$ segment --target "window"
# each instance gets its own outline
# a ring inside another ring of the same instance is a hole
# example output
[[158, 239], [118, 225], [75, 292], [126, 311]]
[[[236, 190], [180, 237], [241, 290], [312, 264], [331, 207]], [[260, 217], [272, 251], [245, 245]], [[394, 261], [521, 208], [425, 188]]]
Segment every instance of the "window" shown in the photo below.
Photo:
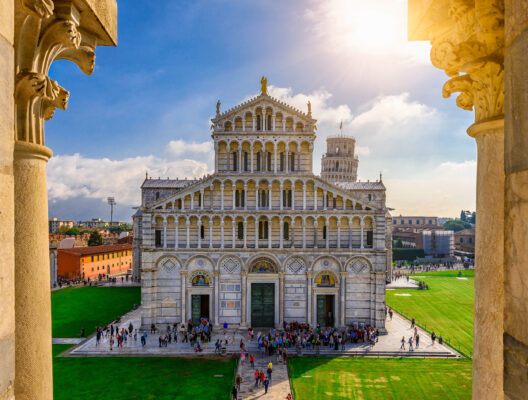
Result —
[[267, 169], [268, 171], [272, 171], [272, 156], [271, 152], [267, 152]]
[[244, 227], [243, 222], [238, 222], [237, 227], [237, 237], [239, 240], [243, 240], [244, 236]]
[[401, 222], [402, 226], [404, 224], [404, 220], [402, 218]]
[[115, 258], [115, 253], [113, 251], [112, 256], [112, 258]]
[[372, 195], [370, 194], [368, 194], [368, 201], [371, 201], [372, 199]]
[[290, 155], [290, 171], [295, 171], [295, 166], [294, 168], [295, 162], [295, 154], [293, 151]]
[[244, 207], [245, 205], [245, 190], [236, 190], [235, 195], [235, 207]]
[[267, 117], [267, 130], [270, 131], [272, 127], [272, 117], [273, 116], [269, 115]]
[[284, 222], [283, 235], [283, 239], [285, 240], [289, 240], [289, 224], [288, 222]]
[[395, 220], [393, 220], [393, 224], [396, 224], [398, 222]]
[[429, 222], [430, 226], [432, 224], [432, 220], [430, 218]]
[[461, 236], [459, 241], [461, 242], [459, 243], [463, 243], [463, 239]]
[[408, 221], [409, 225], [412, 225], [412, 220], [410, 220]]
[[373, 245], [373, 231], [367, 231], [367, 247], [372, 247]]
[[259, 130], [260, 132], [261, 128], [261, 115], [257, 115], [257, 130]]
[[286, 190], [283, 190], [283, 206], [286, 207], [291, 207], [292, 205], [292, 191], [288, 189], [284, 189]]
[[268, 239], [268, 221], [259, 221], [259, 239]]
[[202, 196], [201, 192], [199, 193], [198, 194], [198, 207], [201, 207], [202, 205]]
[[156, 192], [155, 197], [156, 195], [156, 200], [158, 200], [160, 196], [160, 192]]
[[200, 238], [203, 239], [205, 238], [205, 227], [206, 226], [202, 225], [200, 227]]
[[100, 259], [100, 255], [97, 255], [97, 261], [101, 260]]
[[468, 240], [468, 241], [471, 245], [472, 242], [472, 240], [471, 236]]
[[248, 152], [243, 152], [243, 159], [244, 171], [249, 171], [248, 164]]
[[416, 222], [417, 226], [418, 225], [420, 224], [420, 220], [417, 219]]
[[261, 190], [260, 193], [260, 202], [259, 206], [262, 207], [266, 207], [269, 205], [268, 202], [268, 191], [266, 190]]
[[91, 258], [91, 262], [94, 262], [94, 257], [92, 254]]
[[323, 239], [326, 240], [327, 234], [327, 228], [325, 224], [323, 227]]
[[155, 230], [155, 247], [161, 247], [162, 245], [162, 240], [161, 238], [162, 234], [161, 230]]
[[282, 173], [285, 169], [285, 153], [283, 152], [281, 152], [279, 156], [279, 162], [280, 164], [279, 169]]
[[261, 152], [257, 152], [256, 155], [256, 171], [260, 171], [261, 169]]
[[336, 201], [338, 200], [334, 197], [333, 200], [333, 208], [336, 209], [337, 205]]

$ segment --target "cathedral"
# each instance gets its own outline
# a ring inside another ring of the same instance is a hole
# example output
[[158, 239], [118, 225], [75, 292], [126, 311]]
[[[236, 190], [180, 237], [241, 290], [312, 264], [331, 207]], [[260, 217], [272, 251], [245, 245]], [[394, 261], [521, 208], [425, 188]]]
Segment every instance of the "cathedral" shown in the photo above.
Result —
[[211, 119], [215, 154], [214, 173], [196, 180], [146, 178], [141, 187], [142, 201], [134, 217], [134, 274], [141, 277], [142, 325], [162, 324], [207, 318], [216, 325], [227, 323], [231, 326], [278, 327], [285, 321], [296, 321], [312, 325], [335, 326], [366, 323], [385, 331], [385, 285], [391, 266], [391, 217], [386, 206], [386, 189], [381, 181], [358, 182], [354, 139], [341, 135], [327, 138], [327, 151], [322, 160], [321, 177], [313, 173], [313, 151], [316, 139], [316, 124], [309, 101], [306, 111], [301, 111], [267, 94], [267, 80], [262, 77], [260, 94], [222, 113], [217, 102], [215, 117]]

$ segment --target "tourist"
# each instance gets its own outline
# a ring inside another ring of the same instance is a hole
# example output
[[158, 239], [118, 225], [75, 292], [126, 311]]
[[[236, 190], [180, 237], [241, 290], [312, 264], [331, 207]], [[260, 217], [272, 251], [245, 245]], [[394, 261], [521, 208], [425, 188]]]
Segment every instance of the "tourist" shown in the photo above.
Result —
[[240, 355], [240, 361], [241, 365], [244, 365], [244, 363], [246, 355], [244, 350], [242, 348]]
[[250, 364], [253, 370], [255, 368], [254, 365], [255, 358], [253, 354], [250, 354], [249, 357]]
[[260, 373], [260, 384], [263, 385], [265, 379], [265, 375], [263, 370], [261, 370]]
[[414, 328], [415, 326], [415, 318], [412, 318], [411, 323], [411, 328]]
[[393, 316], [393, 312], [391, 308], [389, 308], [389, 313], [390, 319], [392, 322]]
[[411, 337], [410, 336], [408, 340], [409, 346], [409, 351], [414, 351], [413, 348], [413, 338]]
[[242, 380], [242, 378], [238, 373], [236, 377], [235, 383], [237, 387], [238, 391], [240, 391], [241, 384]]
[[405, 349], [405, 337], [402, 337], [401, 341], [401, 345], [400, 349], [406, 350]]
[[271, 360], [268, 364], [267, 373], [267, 378], [269, 381], [270, 383], [272, 380], [272, 365]]
[[220, 354], [221, 352], [221, 348], [220, 341], [218, 338], [215, 344], [215, 355], [216, 353]]
[[259, 387], [258, 386], [260, 379], [260, 371], [258, 370], [257, 369], [254, 373], [255, 383], [255, 387]]
[[266, 378], [263, 383], [264, 385], [265, 390], [265, 394], [267, 394], [269, 383], [270, 385], [270, 381]]
[[237, 384], [235, 384], [232, 389], [233, 400], [237, 400], [238, 398], [238, 391], [236, 385]]
[[113, 349], [114, 339], [112, 335], [110, 338], [109, 346], [110, 344], [110, 350], [112, 351]]
[[290, 394], [289, 392], [286, 398], [286, 400], [293, 400], [291, 392]]
[[419, 334], [416, 334], [415, 339], [415, 344], [416, 342], [415, 348], [418, 349], [419, 345], [419, 338], [420, 340]]
[[434, 346], [436, 338], [436, 333], [435, 335], [434, 331], [432, 331], [431, 336], [432, 343]]
[[84, 325], [81, 330], [81, 337], [82, 339], [85, 335], [85, 330]]

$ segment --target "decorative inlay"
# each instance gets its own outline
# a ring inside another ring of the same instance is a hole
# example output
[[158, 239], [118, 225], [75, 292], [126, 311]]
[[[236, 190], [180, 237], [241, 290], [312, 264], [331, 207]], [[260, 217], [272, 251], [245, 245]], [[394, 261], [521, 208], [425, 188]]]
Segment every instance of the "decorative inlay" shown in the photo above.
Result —
[[368, 265], [367, 264], [364, 260], [360, 259], [357, 259], [349, 264], [349, 267], [350, 271], [358, 274], [362, 272], [366, 269], [368, 269]]
[[169, 258], [161, 262], [160, 266], [163, 271], [167, 273], [170, 273], [174, 271], [178, 266], [176, 262], [172, 259]]
[[240, 263], [235, 259], [231, 257], [224, 259], [221, 265], [221, 268], [226, 272], [231, 274], [236, 273], [240, 273]]
[[300, 272], [305, 269], [305, 265], [303, 261], [300, 257], [295, 257], [291, 259], [287, 265], [287, 269], [292, 273], [294, 274], [298, 274]]

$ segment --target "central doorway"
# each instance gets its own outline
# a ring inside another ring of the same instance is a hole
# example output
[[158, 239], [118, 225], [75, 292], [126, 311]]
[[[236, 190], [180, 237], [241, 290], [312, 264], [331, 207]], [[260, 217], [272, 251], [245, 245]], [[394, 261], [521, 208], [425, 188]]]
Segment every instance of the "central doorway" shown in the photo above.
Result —
[[210, 321], [209, 308], [209, 295], [192, 295], [191, 300], [191, 318], [194, 326], [195, 325], [199, 324], [201, 318], [206, 318]]
[[325, 294], [321, 295], [317, 295], [317, 323], [322, 327], [330, 327], [334, 326], [335, 317], [334, 300], [334, 295], [328, 295]]
[[251, 288], [251, 327], [273, 327], [275, 318], [275, 283], [252, 283]]

